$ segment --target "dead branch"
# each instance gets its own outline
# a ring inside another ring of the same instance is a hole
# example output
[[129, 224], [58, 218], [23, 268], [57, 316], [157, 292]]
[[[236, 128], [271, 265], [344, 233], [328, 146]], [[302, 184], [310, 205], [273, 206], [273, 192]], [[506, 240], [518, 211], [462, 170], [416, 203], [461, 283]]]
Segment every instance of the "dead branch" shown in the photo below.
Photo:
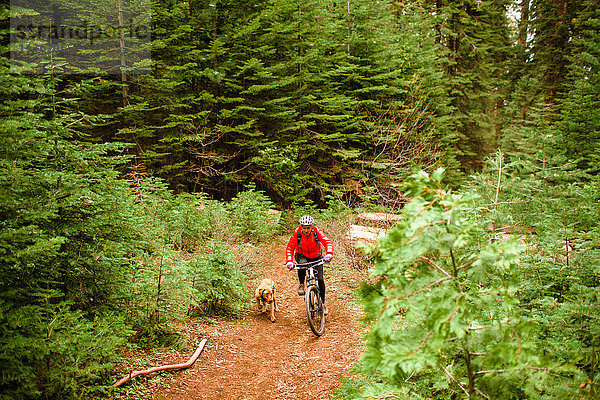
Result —
[[140, 375], [144, 375], [156, 372], [168, 370], [183, 369], [188, 368], [192, 366], [201, 353], [208, 339], [203, 339], [197, 349], [191, 357], [186, 363], [178, 364], [165, 365], [157, 367], [153, 367], [146, 370], [132, 372], [132, 373], [113, 384], [110, 390], [111, 391], [129, 381], [135, 377]]
[[435, 127], [429, 126], [430, 120], [427, 116], [433, 111], [431, 103], [425, 96], [416, 96], [413, 92], [402, 109], [396, 104], [392, 104], [386, 109], [376, 115], [369, 115], [364, 128], [369, 132], [369, 140], [371, 144], [372, 153], [356, 160], [361, 166], [362, 173], [361, 186], [370, 186], [371, 194], [377, 197], [382, 203], [394, 208], [400, 209], [408, 200], [402, 192], [397, 189], [399, 183], [403, 182], [416, 165], [425, 170], [432, 169], [443, 157], [444, 152], [441, 146], [435, 138]]

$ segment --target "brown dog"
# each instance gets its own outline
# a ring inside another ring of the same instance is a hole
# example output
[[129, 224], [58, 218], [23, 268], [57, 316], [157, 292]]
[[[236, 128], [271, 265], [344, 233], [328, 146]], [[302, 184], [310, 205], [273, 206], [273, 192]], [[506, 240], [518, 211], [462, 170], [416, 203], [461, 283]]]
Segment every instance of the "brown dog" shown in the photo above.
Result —
[[271, 279], [267, 278], [263, 279], [258, 287], [255, 291], [255, 296], [258, 308], [263, 313], [266, 311], [267, 305], [270, 305], [270, 318], [272, 322], [275, 322], [275, 311], [279, 311], [276, 300], [275, 291], [275, 282]]

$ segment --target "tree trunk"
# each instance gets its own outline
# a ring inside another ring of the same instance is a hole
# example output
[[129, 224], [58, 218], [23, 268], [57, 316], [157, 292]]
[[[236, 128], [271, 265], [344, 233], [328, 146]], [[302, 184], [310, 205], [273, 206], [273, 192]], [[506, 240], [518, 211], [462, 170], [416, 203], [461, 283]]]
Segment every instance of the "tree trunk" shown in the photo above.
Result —
[[522, 0], [521, 5], [520, 16], [520, 20], [518, 28], [518, 45], [525, 45], [527, 40], [527, 35], [529, 23], [530, 0]]
[[121, 80], [122, 90], [122, 102], [123, 106], [126, 106], [128, 102], [127, 100], [128, 92], [127, 80], [125, 68], [126, 67], [125, 60], [125, 45], [123, 35], [124, 30], [123, 13], [123, 9], [122, 0], [118, 0], [118, 22], [120, 35], [119, 39], [120, 61]]

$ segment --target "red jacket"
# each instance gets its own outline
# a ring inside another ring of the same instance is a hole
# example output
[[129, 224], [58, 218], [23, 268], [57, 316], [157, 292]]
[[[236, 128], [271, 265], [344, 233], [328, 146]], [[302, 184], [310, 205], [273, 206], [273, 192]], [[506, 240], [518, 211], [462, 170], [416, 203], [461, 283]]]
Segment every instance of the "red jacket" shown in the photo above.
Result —
[[[308, 237], [301, 233], [301, 226], [300, 226], [294, 230], [294, 231], [290, 238], [289, 242], [286, 249], [286, 262], [294, 262], [294, 253], [300, 253], [310, 259], [319, 257], [321, 254], [321, 244], [325, 245], [325, 250], [326, 254], [333, 254], [333, 248], [331, 240], [327, 238], [321, 230], [315, 226], [313, 226], [313, 230]], [[301, 236], [300, 247], [298, 244], [298, 235], [299, 231]], [[316, 241], [313, 232], [316, 232], [319, 242], [318, 244]]]

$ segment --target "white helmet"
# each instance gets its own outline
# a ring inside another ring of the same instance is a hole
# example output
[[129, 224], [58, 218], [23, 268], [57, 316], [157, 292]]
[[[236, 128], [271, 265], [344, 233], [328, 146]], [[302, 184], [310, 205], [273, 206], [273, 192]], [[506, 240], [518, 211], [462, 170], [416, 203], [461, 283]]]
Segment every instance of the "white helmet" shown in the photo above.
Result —
[[305, 226], [309, 226], [314, 224], [314, 218], [309, 215], [305, 215], [301, 217], [299, 221], [299, 224]]

